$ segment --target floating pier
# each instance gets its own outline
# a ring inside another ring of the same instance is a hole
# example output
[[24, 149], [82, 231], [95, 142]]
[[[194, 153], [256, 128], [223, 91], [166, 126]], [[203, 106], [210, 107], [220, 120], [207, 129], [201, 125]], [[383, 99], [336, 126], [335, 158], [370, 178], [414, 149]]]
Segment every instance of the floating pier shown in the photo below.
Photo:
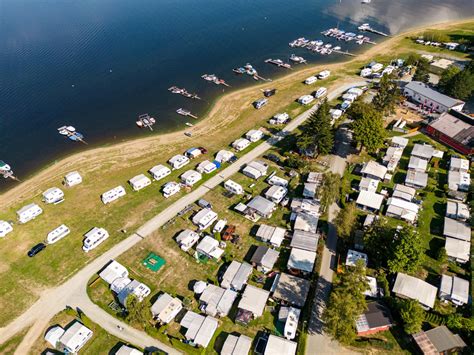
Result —
[[361, 25], [357, 28], [361, 31], [365, 31], [374, 33], [381, 36], [389, 37], [390, 35], [380, 31], [376, 30], [369, 25], [371, 24], [366, 23]]
[[80, 133], [76, 131], [75, 127], [71, 126], [63, 126], [57, 129], [58, 133], [66, 137], [70, 140], [76, 142], [80, 142], [84, 144], [87, 144], [84, 139], [84, 136]]
[[196, 99], [202, 100], [201, 99], [198, 95], [193, 93], [189, 93], [186, 89], [177, 87], [178, 86], [173, 86], [167, 89], [169, 91], [174, 94], [178, 94], [187, 98]]
[[212, 74], [205, 74], [200, 77], [207, 81], [211, 82], [217, 85], [223, 85], [229, 87], [230, 87], [230, 85], [226, 83], [223, 79], [219, 79], [216, 75]]
[[282, 67], [287, 69], [291, 69], [291, 65], [288, 63], [284, 63], [282, 60], [278, 59], [270, 59], [272, 58], [265, 60], [265, 63], [269, 63], [275, 65], [279, 67]]
[[176, 110], [176, 113], [183, 116], [187, 116], [191, 117], [195, 119], [198, 119], [198, 117], [194, 115], [188, 110], [182, 109], [184, 108], [178, 108], [180, 109]]
[[151, 132], [153, 129], [152, 127], [156, 122], [155, 118], [152, 117], [148, 114], [141, 114], [136, 122], [137, 126], [141, 128], [149, 128]]

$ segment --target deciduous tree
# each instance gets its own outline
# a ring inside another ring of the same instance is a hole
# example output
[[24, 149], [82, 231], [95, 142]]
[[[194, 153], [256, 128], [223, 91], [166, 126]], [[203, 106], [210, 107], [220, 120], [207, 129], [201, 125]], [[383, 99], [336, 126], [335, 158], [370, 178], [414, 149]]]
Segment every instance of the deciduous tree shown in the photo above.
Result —
[[405, 272], [412, 273], [416, 271], [422, 260], [424, 253], [424, 249], [422, 239], [419, 233], [411, 226], [406, 226], [401, 230], [396, 232], [393, 245], [392, 252], [387, 264], [390, 272], [392, 273], [401, 272]]
[[384, 113], [393, 113], [397, 104], [400, 102], [400, 91], [397, 85], [394, 81], [390, 80], [388, 75], [384, 75], [381, 79], [379, 85], [378, 91], [376, 95], [373, 100], [374, 107]]
[[328, 208], [332, 203], [336, 201], [339, 196], [340, 189], [341, 183], [341, 179], [340, 175], [332, 173], [333, 172], [329, 172], [324, 175], [324, 177], [320, 192], [321, 198], [321, 203], [324, 209]]
[[128, 322], [138, 324], [142, 324], [144, 327], [150, 318], [151, 316], [149, 307], [147, 307], [145, 302], [140, 302], [138, 298], [133, 294], [129, 294], [126, 299], [126, 309], [127, 311], [126, 318]]
[[425, 318], [425, 313], [419, 303], [415, 300], [408, 299], [406, 300], [401, 300], [399, 303], [399, 308], [400, 316], [403, 322], [404, 331], [408, 334], [413, 334], [421, 331], [421, 327], [423, 322]]
[[417, 63], [416, 66], [416, 70], [414, 75], [413, 76], [413, 80], [415, 81], [419, 81], [424, 83], [428, 83], [429, 79], [429, 61], [425, 58], [420, 58]]
[[350, 236], [355, 224], [357, 220], [357, 211], [356, 207], [354, 203], [349, 203], [344, 208], [340, 210], [334, 221], [336, 228], [337, 234], [344, 239], [346, 239]]
[[349, 111], [350, 116], [354, 119], [352, 126], [355, 141], [365, 147], [369, 153], [374, 153], [384, 145], [384, 141], [386, 134], [383, 124], [383, 120], [381, 112], [377, 111], [373, 105], [361, 102], [358, 102], [353, 105]]

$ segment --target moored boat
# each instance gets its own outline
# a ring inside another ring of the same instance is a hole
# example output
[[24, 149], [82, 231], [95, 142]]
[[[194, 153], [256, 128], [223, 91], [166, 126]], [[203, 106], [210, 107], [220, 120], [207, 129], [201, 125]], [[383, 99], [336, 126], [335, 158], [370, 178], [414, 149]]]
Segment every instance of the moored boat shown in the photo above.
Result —
[[142, 114], [138, 116], [138, 120], [136, 121], [136, 125], [140, 128], [149, 128], [152, 132], [153, 130], [152, 126], [156, 123], [156, 122], [155, 118], [152, 117], [148, 114]]

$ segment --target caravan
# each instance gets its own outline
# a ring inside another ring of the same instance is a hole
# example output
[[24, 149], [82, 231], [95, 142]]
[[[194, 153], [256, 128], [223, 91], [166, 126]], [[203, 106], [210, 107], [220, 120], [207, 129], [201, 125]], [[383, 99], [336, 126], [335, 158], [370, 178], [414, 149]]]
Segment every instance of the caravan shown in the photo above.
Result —
[[0, 238], [2, 238], [6, 236], [9, 233], [13, 231], [13, 228], [11, 224], [5, 221], [1, 220], [0, 221]]
[[322, 97], [327, 94], [327, 88], [323, 87], [321, 87], [314, 93], [314, 97], [318, 99]]
[[165, 198], [168, 198], [173, 195], [179, 192], [181, 188], [180, 184], [176, 182], [172, 181], [165, 184], [162, 189], [163, 194]]
[[239, 184], [229, 179], [224, 184], [224, 188], [228, 191], [234, 194], [241, 195], [244, 193], [243, 187]]
[[188, 170], [182, 174], [180, 178], [181, 178], [182, 183], [186, 185], [191, 187], [195, 184], [202, 179], [202, 175], [198, 172], [194, 170]]
[[239, 138], [232, 143], [232, 147], [237, 151], [242, 151], [247, 148], [250, 144], [251, 142], [247, 139], [243, 138]]
[[178, 154], [178, 155], [173, 156], [168, 162], [173, 168], [175, 170], [179, 169], [184, 166], [190, 162], [189, 158], [183, 155]]
[[143, 174], [141, 174], [134, 177], [129, 180], [129, 184], [130, 184], [134, 191], [138, 191], [150, 185], [151, 184], [151, 180], [146, 176]]
[[54, 187], [47, 190], [42, 194], [43, 198], [42, 201], [48, 204], [57, 204], [64, 201], [64, 195], [63, 191], [58, 188]]
[[167, 167], [163, 165], [159, 164], [161, 165], [157, 165], [151, 168], [149, 171], [155, 181], [161, 180], [162, 179], [167, 176], [171, 174], [171, 170]]
[[298, 99], [298, 103], [303, 104], [301, 105], [306, 105], [311, 103], [315, 98], [311, 95], [303, 95]]
[[71, 187], [82, 183], [82, 178], [80, 174], [76, 171], [72, 172], [71, 172], [65, 175], [63, 184], [68, 187]]
[[26, 206], [25, 206], [19, 210], [17, 212], [18, 219], [20, 223], [26, 223], [31, 220], [36, 218], [38, 216], [43, 213], [43, 211], [37, 204], [33, 203], [30, 204]]
[[329, 77], [330, 75], [330, 71], [328, 70], [325, 70], [321, 71], [318, 75], [318, 77], [321, 81], [321, 79], [325, 79]]
[[117, 187], [112, 189], [108, 191], [101, 195], [101, 199], [104, 204], [107, 204], [112, 202], [126, 195], [126, 191], [125, 191], [124, 187], [120, 186]]
[[48, 234], [46, 239], [46, 243], [49, 244], [53, 244], [55, 243], [69, 234], [70, 234], [70, 229], [65, 225], [63, 224], [58, 227], [49, 233]]
[[105, 229], [101, 228], [95, 227], [85, 234], [85, 238], [83, 244], [83, 250], [84, 252], [88, 252], [93, 249], [95, 248], [103, 242], [109, 237], [109, 234]]

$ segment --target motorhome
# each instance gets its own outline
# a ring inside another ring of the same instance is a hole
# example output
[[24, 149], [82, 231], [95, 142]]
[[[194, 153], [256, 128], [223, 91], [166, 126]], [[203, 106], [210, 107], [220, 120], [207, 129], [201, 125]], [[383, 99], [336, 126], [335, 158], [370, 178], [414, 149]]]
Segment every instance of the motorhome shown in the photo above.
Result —
[[13, 231], [13, 227], [12, 226], [9, 222], [1, 220], [0, 221], [0, 238], [2, 238], [6, 236], [9, 233]]
[[132, 187], [134, 191], [138, 191], [150, 185], [151, 184], [151, 180], [146, 176], [144, 174], [140, 174], [130, 179], [129, 182], [130, 186]]
[[66, 236], [70, 234], [70, 229], [65, 225], [63, 224], [58, 227], [53, 230], [54, 231], [49, 232], [46, 239], [46, 243], [49, 244], [53, 244], [55, 243]]
[[126, 192], [123, 186], [118, 186], [106, 192], [101, 195], [101, 199], [104, 204], [108, 204], [126, 195]]
[[160, 164], [153, 167], [149, 170], [149, 172], [152, 176], [155, 181], [161, 180], [162, 179], [167, 176], [171, 174], [171, 169], [163, 165]]
[[109, 237], [109, 233], [103, 228], [95, 227], [88, 232], [84, 235], [85, 238], [83, 242], [83, 250], [84, 252], [88, 252], [93, 249], [100, 245], [103, 242]]
[[71, 172], [65, 175], [64, 180], [64, 185], [68, 187], [71, 187], [82, 183], [83, 180], [82, 179], [81, 175], [76, 171], [72, 172]]
[[64, 201], [64, 194], [62, 190], [58, 188], [54, 187], [47, 190], [42, 194], [42, 201], [48, 204], [56, 204], [61, 202]]
[[19, 210], [17, 212], [18, 219], [20, 223], [26, 223], [31, 220], [35, 219], [38, 216], [43, 213], [43, 211], [37, 204], [33, 203], [29, 204], [30, 205], [25, 206]]
[[224, 184], [224, 188], [228, 191], [234, 194], [241, 195], [244, 193], [243, 187], [239, 184], [229, 179]]
[[179, 192], [181, 188], [180, 184], [172, 181], [173, 182], [169, 182], [164, 185], [163, 186], [162, 191], [165, 198], [168, 198], [173, 195]]

